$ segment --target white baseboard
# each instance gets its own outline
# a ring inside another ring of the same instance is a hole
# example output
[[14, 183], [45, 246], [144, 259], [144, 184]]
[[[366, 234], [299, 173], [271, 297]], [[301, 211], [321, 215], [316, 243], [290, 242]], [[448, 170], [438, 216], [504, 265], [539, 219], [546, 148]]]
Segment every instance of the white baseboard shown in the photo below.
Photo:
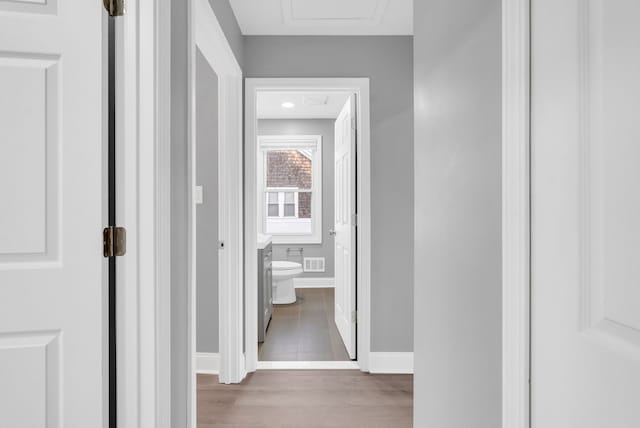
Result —
[[260, 370], [358, 370], [360, 369], [357, 361], [258, 361], [258, 366], [256, 367]]
[[196, 353], [196, 373], [201, 374], [219, 374], [220, 361], [220, 357], [218, 353]]
[[324, 277], [299, 277], [293, 279], [295, 288], [335, 288], [335, 282], [334, 278]]
[[369, 369], [370, 373], [385, 374], [413, 374], [414, 368], [414, 356], [413, 352], [371, 352], [369, 358]]

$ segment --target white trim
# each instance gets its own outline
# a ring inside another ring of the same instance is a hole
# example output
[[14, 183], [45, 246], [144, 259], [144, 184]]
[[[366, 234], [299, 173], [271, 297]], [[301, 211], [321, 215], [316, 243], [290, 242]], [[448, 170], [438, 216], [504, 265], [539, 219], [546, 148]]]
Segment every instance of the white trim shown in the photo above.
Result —
[[247, 238], [245, 248], [245, 329], [246, 368], [248, 372], [256, 371], [258, 360], [257, 335], [257, 266], [256, 254], [257, 250], [257, 155], [257, 91], [297, 91], [322, 90], [357, 93], [358, 115], [357, 167], [358, 179], [357, 200], [359, 224], [357, 242], [358, 253], [357, 274], [358, 281], [357, 288], [359, 321], [358, 326], [358, 363], [362, 371], [369, 371], [370, 333], [371, 258], [371, 188], [370, 105], [369, 78], [269, 78], [259, 79], [249, 78], [245, 84], [245, 154], [245, 206], [245, 231]]
[[127, 256], [118, 259], [117, 281], [118, 329], [118, 423], [122, 426], [169, 428], [171, 419], [170, 350], [170, 146], [170, 5], [168, 0], [141, 0], [129, 7], [126, 18], [116, 20], [116, 57], [117, 77], [116, 82], [117, 168], [117, 223], [127, 228], [128, 236]]
[[369, 371], [373, 374], [413, 374], [414, 370], [414, 356], [413, 352], [370, 352], [370, 362]]
[[360, 367], [357, 361], [258, 361], [257, 366], [257, 370], [360, 370]]
[[294, 288], [298, 289], [309, 288], [335, 288], [335, 278], [331, 277], [298, 277], [293, 279], [294, 283]]
[[[242, 72], [214, 12], [207, 0], [189, 0], [188, 40], [189, 53], [188, 58], [188, 188], [193, 190], [196, 185], [196, 117], [195, 113], [196, 77], [195, 62], [198, 49], [218, 76], [218, 149], [219, 153], [218, 166], [219, 192], [218, 206], [219, 214], [219, 239], [225, 243], [224, 250], [219, 251], [219, 340], [220, 358], [219, 379], [220, 383], [239, 383], [246, 375], [242, 345], [243, 318], [242, 293], [243, 276], [242, 185]], [[196, 226], [194, 191], [188, 191], [188, 201], [188, 320], [188, 373], [188, 427], [196, 427], [196, 370], [194, 366], [196, 343]]]
[[292, 147], [303, 149], [315, 149], [322, 143], [322, 135], [258, 135], [258, 151], [261, 147], [265, 147], [269, 149], [288, 149]]
[[[312, 200], [312, 213], [321, 213], [312, 217], [311, 221], [313, 233], [309, 235], [281, 235], [266, 232], [266, 220], [264, 216], [265, 203], [262, 199], [265, 191], [264, 180], [258, 180], [257, 199], [256, 204], [258, 211], [257, 217], [258, 227], [258, 232], [272, 237], [272, 243], [285, 245], [294, 244], [322, 244], [323, 223], [322, 218], [323, 190], [322, 186], [323, 172], [322, 135], [258, 135], [257, 152], [262, 161], [257, 163], [258, 172], [255, 177], [264, 177], [266, 161], [264, 157], [264, 150], [297, 147], [315, 149], [316, 153], [312, 160], [312, 186], [311, 190], [315, 196]], [[298, 207], [296, 198], [296, 216]]]
[[[155, 124], [157, 128], [155, 161], [157, 166], [154, 175], [156, 182], [156, 244], [155, 248], [156, 260], [156, 304], [155, 319], [148, 322], [146, 327], [141, 330], [142, 335], [151, 334], [154, 330], [151, 326], [155, 320], [155, 334], [158, 339], [156, 346], [156, 390], [157, 402], [155, 428], [170, 428], [171, 418], [171, 337], [167, 332], [171, 332], [171, 178], [171, 50], [169, 46], [171, 42], [171, 2], [167, 0], [142, 0], [141, 4], [154, 5], [156, 22], [153, 32], [155, 36], [156, 74]], [[144, 28], [139, 33], [144, 34]]]
[[502, 408], [502, 426], [510, 428], [529, 428], [530, 398], [529, 380], [530, 370], [530, 178], [530, 0], [502, 0], [502, 80], [502, 127], [502, 254], [503, 278], [502, 293], [503, 297]]
[[195, 358], [196, 360], [195, 365], [197, 374], [203, 374], [218, 375], [220, 366], [220, 353], [203, 353], [197, 352]]

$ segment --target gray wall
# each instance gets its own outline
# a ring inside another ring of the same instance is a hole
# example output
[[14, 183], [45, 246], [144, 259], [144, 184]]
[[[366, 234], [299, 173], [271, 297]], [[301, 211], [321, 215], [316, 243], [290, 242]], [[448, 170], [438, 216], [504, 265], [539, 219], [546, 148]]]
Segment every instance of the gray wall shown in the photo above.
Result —
[[[186, 427], [187, 415], [186, 403], [187, 385], [187, 362], [189, 357], [187, 353], [187, 261], [185, 256], [187, 252], [187, 232], [186, 228], [187, 214], [187, 107], [188, 103], [187, 78], [187, 55], [188, 51], [187, 34], [187, 1], [172, 1], [171, 6], [171, 116], [171, 137], [172, 141], [171, 156], [171, 244], [172, 248], [171, 281], [171, 363], [172, 371], [171, 375], [172, 391], [171, 426], [177, 428]], [[211, 4], [232, 47], [236, 46], [234, 51], [239, 63], [242, 64], [242, 38], [235, 17], [229, 13], [230, 8], [228, 0], [211, 0]]]
[[218, 144], [218, 77], [198, 49], [196, 63], [196, 177], [197, 185], [203, 186], [203, 203], [196, 208], [197, 253], [196, 298], [196, 326], [197, 352], [218, 353], [219, 314], [218, 305]]
[[415, 183], [415, 269], [415, 353], [414, 426], [419, 427], [474, 428], [493, 428], [501, 426], [501, 19], [500, 0], [429, 0], [415, 2]]
[[[310, 245], [273, 245], [273, 252], [274, 260], [287, 260], [287, 248], [303, 248], [304, 257], [326, 257], [325, 273], [304, 273], [302, 277], [334, 277], [334, 238], [327, 233], [334, 223], [334, 128], [335, 120], [307, 120], [289, 119], [287, 120], [258, 120], [258, 135], [323, 135], [322, 148], [323, 152], [322, 161], [322, 191], [323, 213], [322, 226], [323, 230], [322, 239], [322, 244]], [[295, 252], [296, 257], [289, 257], [291, 261], [301, 262], [300, 257]]]
[[360, 37], [356, 36], [249, 36], [244, 39], [244, 71], [246, 77], [367, 77], [371, 78], [372, 192], [372, 290], [371, 343], [372, 351], [405, 352], [413, 350], [413, 112], [413, 37], [396, 36]]

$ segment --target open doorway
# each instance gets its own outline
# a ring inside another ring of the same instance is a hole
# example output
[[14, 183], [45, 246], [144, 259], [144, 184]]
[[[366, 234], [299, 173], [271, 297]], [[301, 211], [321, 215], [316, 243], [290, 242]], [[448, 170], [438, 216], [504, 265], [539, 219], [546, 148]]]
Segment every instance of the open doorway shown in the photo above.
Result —
[[315, 368], [365, 369], [361, 362], [368, 357], [368, 324], [361, 315], [368, 312], [368, 290], [358, 274], [364, 271], [364, 260], [368, 253], [368, 229], [358, 220], [368, 216], [368, 201], [361, 180], [368, 168], [368, 158], [361, 158], [362, 151], [368, 153], [368, 79], [247, 79], [245, 158], [245, 244], [246, 362], [247, 372], [260, 369]]
[[[345, 211], [337, 205], [350, 198], [351, 180], [342, 178], [350, 165], [335, 167], [336, 141], [341, 140], [340, 148], [352, 142], [344, 140], [343, 125], [337, 120], [351, 114], [351, 100], [354, 95], [347, 92], [259, 92], [258, 97], [257, 207], [258, 249], [263, 255], [259, 260], [260, 279], [258, 287], [258, 361], [348, 361], [356, 358], [355, 337], [351, 337], [350, 321], [344, 323], [345, 314], [356, 310], [350, 291], [356, 285], [344, 274], [351, 264], [351, 253], [336, 266], [336, 213]], [[339, 245], [340, 250], [354, 252], [350, 245]], [[336, 285], [336, 273], [341, 281]]]

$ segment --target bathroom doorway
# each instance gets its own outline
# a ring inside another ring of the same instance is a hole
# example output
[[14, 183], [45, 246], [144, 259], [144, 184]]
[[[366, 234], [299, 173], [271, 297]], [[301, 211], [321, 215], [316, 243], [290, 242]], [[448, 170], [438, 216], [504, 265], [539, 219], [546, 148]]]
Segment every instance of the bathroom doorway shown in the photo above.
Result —
[[245, 155], [245, 279], [246, 366], [248, 373], [257, 369], [336, 368], [367, 370], [369, 342], [368, 315], [369, 205], [368, 190], [369, 150], [368, 79], [247, 79]]

